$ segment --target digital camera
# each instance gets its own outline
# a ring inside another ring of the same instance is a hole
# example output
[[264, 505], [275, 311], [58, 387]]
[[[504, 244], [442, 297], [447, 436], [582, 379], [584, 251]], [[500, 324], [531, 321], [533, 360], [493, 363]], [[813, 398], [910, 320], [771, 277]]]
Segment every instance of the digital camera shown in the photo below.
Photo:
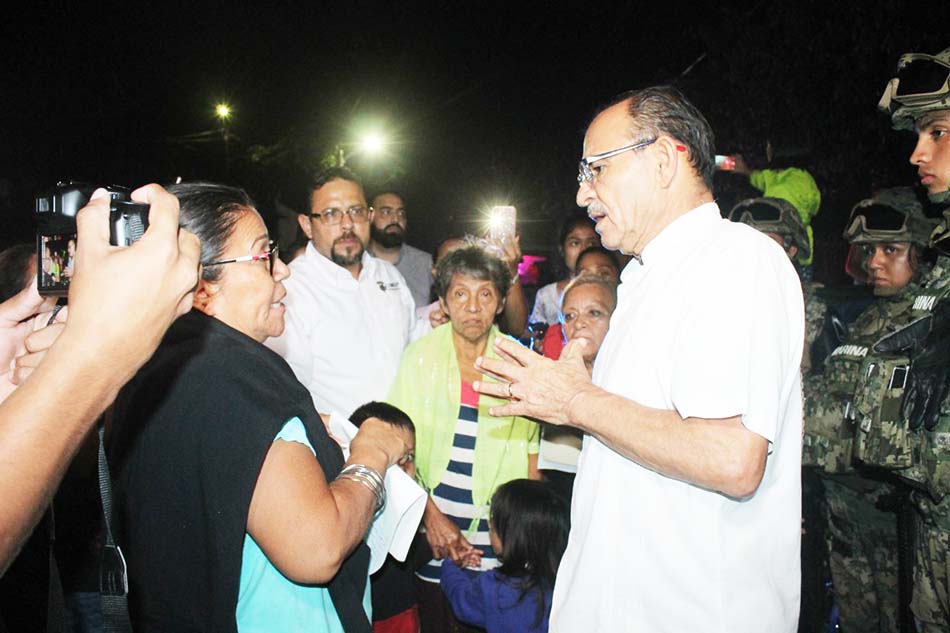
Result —
[[[68, 182], [58, 184], [49, 192], [37, 196], [35, 200], [35, 214], [37, 225], [37, 277], [39, 294], [46, 296], [62, 296], [67, 294], [70, 280], [72, 276], [76, 249], [76, 215], [89, 201], [97, 186], [81, 183]], [[116, 246], [128, 246], [141, 238], [148, 226], [149, 205], [131, 202], [131, 192], [128, 188], [109, 185], [106, 189], [110, 196], [110, 243]]]

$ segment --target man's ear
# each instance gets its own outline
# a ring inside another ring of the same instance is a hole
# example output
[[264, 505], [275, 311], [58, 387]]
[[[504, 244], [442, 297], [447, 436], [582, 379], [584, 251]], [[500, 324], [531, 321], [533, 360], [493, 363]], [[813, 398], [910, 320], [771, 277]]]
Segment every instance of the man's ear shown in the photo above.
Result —
[[297, 219], [300, 227], [306, 236], [308, 240], [312, 240], [312, 227], [309, 215], [298, 214]]
[[658, 157], [656, 172], [659, 184], [663, 188], [669, 188], [681, 166], [680, 160], [688, 160], [687, 149], [680, 150], [679, 148], [683, 146], [670, 137], [664, 136], [660, 136], [655, 143]]
[[787, 251], [790, 259], [794, 259], [797, 255], [799, 251], [797, 244], [793, 244], [788, 247]]
[[198, 288], [194, 293], [193, 307], [211, 317], [215, 316], [214, 303], [218, 290], [218, 285], [214, 283], [203, 280], [199, 280]]

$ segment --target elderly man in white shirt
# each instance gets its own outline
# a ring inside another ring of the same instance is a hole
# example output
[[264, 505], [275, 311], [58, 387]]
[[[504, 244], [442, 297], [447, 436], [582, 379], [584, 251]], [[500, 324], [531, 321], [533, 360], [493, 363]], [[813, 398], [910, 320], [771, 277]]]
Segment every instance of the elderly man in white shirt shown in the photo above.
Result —
[[800, 593], [800, 462], [802, 425], [800, 371], [804, 325], [801, 284], [782, 249], [765, 235], [722, 219], [712, 197], [713, 136], [705, 117], [673, 87], [656, 87], [622, 95], [595, 117], [585, 136], [577, 199], [595, 221], [604, 245], [635, 256], [623, 272], [617, 306], [590, 379], [584, 367], [581, 342], [570, 343], [558, 363], [503, 342], [495, 345], [504, 360], [478, 359], [479, 368], [508, 382], [476, 384], [479, 391], [510, 398], [511, 404], [497, 408], [497, 415], [525, 415], [582, 429], [586, 434], [574, 490], [571, 537], [557, 576], [550, 631], [755, 632], [793, 633], [797, 628]]
[[369, 239], [372, 210], [367, 206], [363, 189], [352, 173], [342, 168], [333, 168], [315, 178], [311, 195], [309, 213], [297, 216], [300, 226], [309, 239], [305, 253], [290, 263], [291, 276], [283, 283], [287, 290], [284, 334], [266, 343], [287, 360], [298, 379], [309, 389], [318, 412], [337, 411], [347, 416], [358, 406], [372, 400], [382, 400], [387, 394], [415, 322], [414, 303], [405, 280], [392, 264], [373, 257], [366, 250]]

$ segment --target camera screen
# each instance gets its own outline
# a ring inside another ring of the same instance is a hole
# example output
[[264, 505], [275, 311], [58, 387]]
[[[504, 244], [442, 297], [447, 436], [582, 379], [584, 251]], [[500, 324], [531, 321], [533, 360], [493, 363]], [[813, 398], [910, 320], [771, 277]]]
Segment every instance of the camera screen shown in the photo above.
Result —
[[72, 277], [76, 247], [76, 233], [65, 233], [67, 234], [37, 235], [37, 248], [38, 260], [37, 265], [38, 287], [41, 294], [48, 295], [65, 295], [68, 290], [70, 278]]

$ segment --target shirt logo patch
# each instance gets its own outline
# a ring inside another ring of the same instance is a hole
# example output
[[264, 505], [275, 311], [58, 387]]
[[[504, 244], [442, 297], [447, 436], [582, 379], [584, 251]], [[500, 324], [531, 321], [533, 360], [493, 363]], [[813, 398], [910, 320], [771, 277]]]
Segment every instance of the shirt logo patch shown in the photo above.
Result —
[[382, 292], [391, 291], [398, 291], [400, 287], [400, 282], [392, 282], [386, 283], [382, 281], [377, 281], [377, 285]]
[[916, 296], [913, 306], [913, 310], [918, 311], [931, 311], [936, 301], [936, 296], [924, 295]]
[[832, 352], [831, 356], [841, 356], [843, 355], [859, 357], [865, 357], [868, 352], [868, 348], [863, 346], [855, 345], [841, 345]]

